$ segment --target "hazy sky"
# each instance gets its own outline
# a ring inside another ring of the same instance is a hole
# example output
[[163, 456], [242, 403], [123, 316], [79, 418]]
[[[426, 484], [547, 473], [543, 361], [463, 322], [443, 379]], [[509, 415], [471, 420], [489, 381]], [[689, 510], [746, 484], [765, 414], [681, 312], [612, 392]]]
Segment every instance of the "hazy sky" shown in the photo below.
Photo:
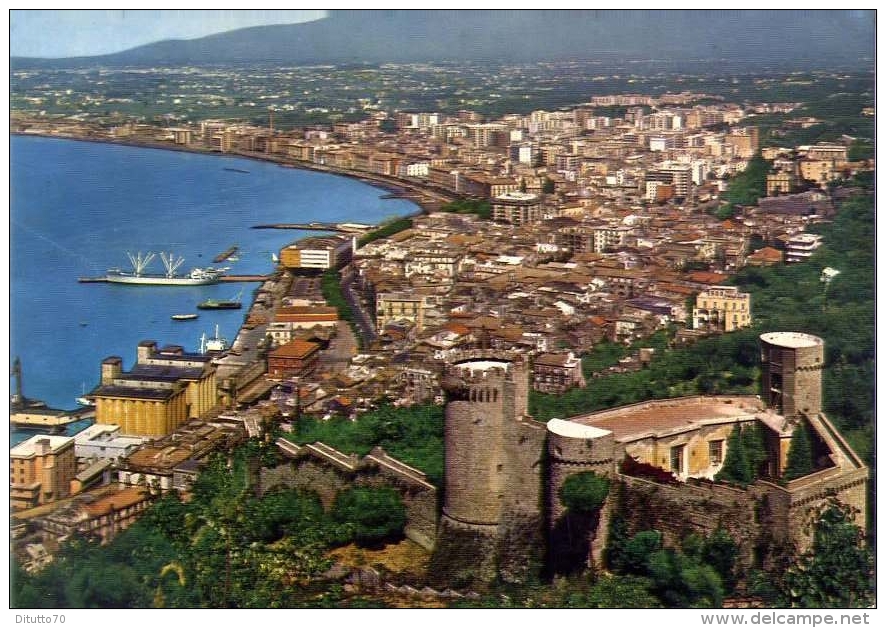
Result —
[[10, 10], [10, 56], [50, 57], [51, 58], [112, 53], [164, 39], [192, 39], [219, 32], [257, 25], [294, 23], [314, 20], [325, 16], [325, 10], [120, 10], [101, 9], [95, 10]]

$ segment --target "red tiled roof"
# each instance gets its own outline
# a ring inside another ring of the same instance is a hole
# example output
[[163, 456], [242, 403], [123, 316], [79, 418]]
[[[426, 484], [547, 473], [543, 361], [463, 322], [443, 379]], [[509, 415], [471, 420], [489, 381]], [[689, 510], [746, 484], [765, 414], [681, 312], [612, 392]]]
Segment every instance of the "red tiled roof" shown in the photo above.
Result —
[[285, 344], [269, 353], [269, 357], [274, 358], [306, 358], [319, 349], [319, 345], [313, 342], [300, 340], [297, 339]]

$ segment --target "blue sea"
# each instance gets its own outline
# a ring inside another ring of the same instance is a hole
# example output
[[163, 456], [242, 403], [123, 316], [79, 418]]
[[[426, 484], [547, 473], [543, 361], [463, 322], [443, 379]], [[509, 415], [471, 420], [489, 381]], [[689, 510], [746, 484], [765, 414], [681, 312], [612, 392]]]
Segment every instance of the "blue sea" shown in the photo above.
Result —
[[[101, 360], [114, 354], [123, 358], [125, 370], [133, 366], [138, 342], [148, 339], [197, 351], [201, 333], [212, 334], [217, 323], [223, 336], [234, 339], [258, 283], [233, 283], [196, 287], [127, 286], [101, 283], [77, 283], [80, 276], [101, 276], [108, 268], [130, 269], [126, 252], [158, 253], [150, 270], [161, 272], [160, 250], [186, 258], [179, 272], [211, 264], [214, 257], [236, 243], [240, 248], [237, 261], [227, 261], [231, 274], [267, 274], [273, 269], [272, 254], [288, 243], [310, 234], [300, 231], [251, 229], [252, 224], [319, 221], [375, 223], [419, 209], [410, 200], [381, 198], [387, 191], [350, 178], [289, 168], [255, 160], [58, 139], [15, 136], [10, 139], [10, 367], [16, 355], [21, 358], [24, 395], [62, 409], [76, 409], [76, 397], [98, 384]], [[176, 322], [169, 317], [177, 313], [197, 313], [196, 304], [208, 298], [234, 298], [243, 287], [243, 310], [201, 311], [196, 321]]]

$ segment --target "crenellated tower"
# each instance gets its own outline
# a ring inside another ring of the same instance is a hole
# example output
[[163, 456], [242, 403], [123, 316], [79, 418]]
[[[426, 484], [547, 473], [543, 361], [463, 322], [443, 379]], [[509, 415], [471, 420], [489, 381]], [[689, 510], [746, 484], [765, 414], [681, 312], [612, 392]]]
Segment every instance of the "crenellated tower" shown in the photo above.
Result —
[[448, 401], [445, 413], [445, 491], [438, 546], [434, 559], [434, 571], [442, 577], [458, 580], [490, 580], [496, 577], [518, 582], [538, 563], [542, 524], [542, 464], [545, 427], [527, 416], [530, 367], [526, 356], [478, 350], [461, 354], [446, 369], [442, 382]]

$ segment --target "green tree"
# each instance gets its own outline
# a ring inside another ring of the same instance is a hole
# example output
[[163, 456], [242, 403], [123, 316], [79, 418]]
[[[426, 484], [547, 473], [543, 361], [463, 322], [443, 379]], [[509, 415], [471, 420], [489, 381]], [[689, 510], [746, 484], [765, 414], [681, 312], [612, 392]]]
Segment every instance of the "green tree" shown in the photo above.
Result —
[[568, 594], [558, 607], [573, 608], [661, 608], [661, 602], [650, 590], [651, 583], [648, 579], [632, 576], [602, 575], [587, 591]]
[[647, 572], [653, 583], [653, 590], [664, 603], [666, 607], [675, 608], [695, 607], [700, 608], [718, 607], [722, 604], [723, 590], [720, 577], [711, 566], [700, 562], [694, 558], [670, 548], [665, 548], [654, 552], [647, 558]]
[[730, 591], [735, 587], [736, 579], [735, 567], [738, 555], [738, 547], [732, 536], [722, 528], [718, 528], [713, 534], [704, 541], [700, 558], [701, 562], [711, 566], [719, 575], [726, 590]]
[[649, 559], [656, 552], [662, 548], [662, 536], [660, 532], [655, 530], [645, 530], [637, 533], [624, 544], [622, 555], [618, 562], [621, 571], [630, 574], [645, 575], [649, 569]]
[[787, 457], [787, 461], [783, 479], [788, 481], [808, 475], [814, 471], [815, 465], [812, 442], [812, 439], [809, 428], [805, 421], [801, 420], [795, 427]]
[[787, 570], [782, 585], [784, 594], [790, 601], [791, 606], [807, 608], [845, 608], [868, 607], [875, 604], [874, 567], [874, 557], [872, 551], [864, 545], [863, 532], [853, 521], [846, 509], [837, 503], [828, 505], [819, 515], [813, 525], [813, 541], [811, 549], [805, 553]]
[[756, 422], [744, 426], [741, 431], [741, 435], [742, 443], [747, 462], [752, 474], [753, 480], [765, 474], [766, 470], [766, 466], [769, 456], [765, 443], [764, 436], [761, 426]]
[[401, 537], [406, 521], [406, 510], [399, 493], [393, 488], [356, 487], [340, 492], [337, 496], [332, 511], [333, 518], [338, 522], [352, 526], [355, 541], [361, 545], [372, 546], [389, 539]]
[[597, 511], [604, 503], [609, 491], [609, 479], [599, 476], [592, 471], [576, 473], [567, 478], [559, 492], [560, 501], [569, 511], [588, 514]]
[[743, 486], [753, 482], [754, 477], [745, 448], [740, 425], [736, 423], [727, 441], [727, 449], [722, 468], [715, 476], [715, 481], [726, 481]]

